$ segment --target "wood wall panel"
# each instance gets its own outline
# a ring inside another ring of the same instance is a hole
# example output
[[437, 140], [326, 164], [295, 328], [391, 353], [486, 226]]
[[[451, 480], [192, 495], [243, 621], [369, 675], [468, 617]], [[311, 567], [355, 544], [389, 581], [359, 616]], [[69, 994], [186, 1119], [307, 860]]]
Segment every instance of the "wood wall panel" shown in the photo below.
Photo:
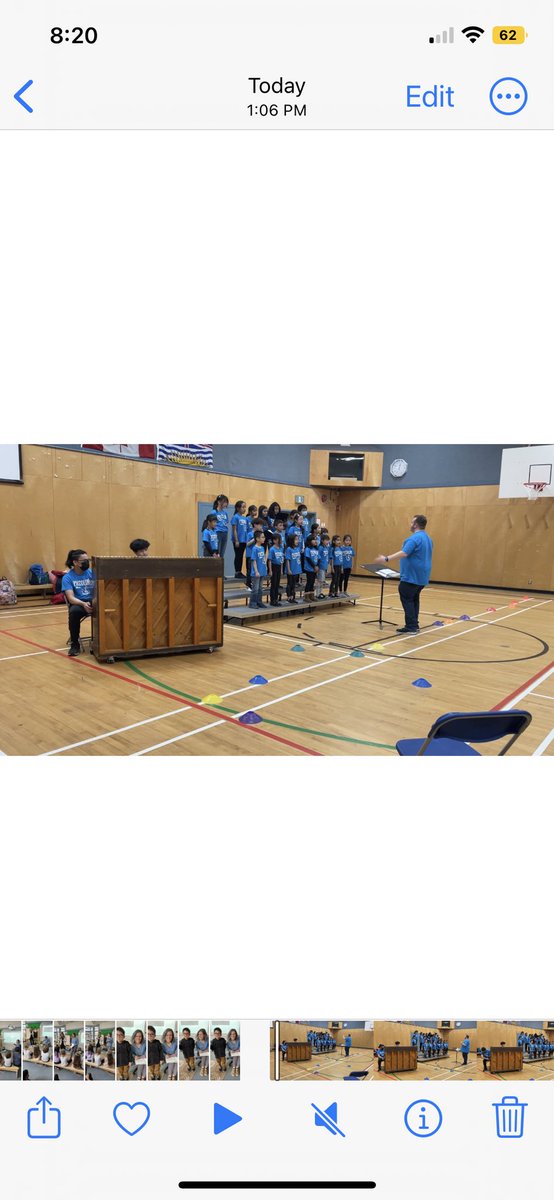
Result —
[[232, 476], [174, 469], [147, 462], [126, 460], [26, 444], [22, 448], [24, 485], [0, 487], [0, 572], [20, 584], [25, 581], [29, 563], [40, 560], [47, 568], [63, 568], [68, 549], [82, 546], [92, 554], [118, 555], [127, 553], [131, 538], [144, 535], [157, 555], [190, 557], [197, 554], [197, 503], [202, 500], [211, 502], [220, 491], [230, 496], [231, 510], [237, 497], [257, 504], [275, 499], [284, 507], [291, 507], [296, 493], [303, 494], [307, 505], [328, 527], [330, 532], [351, 533], [357, 551], [356, 566], [372, 561], [377, 553], [399, 549], [408, 532], [409, 520], [415, 512], [424, 512], [429, 518], [429, 531], [435, 543], [433, 578], [447, 582], [519, 588], [554, 590], [554, 500], [499, 500], [495, 486], [359, 491], [276, 484]]
[[462, 488], [402, 489], [367, 493], [360, 497], [358, 504], [349, 496], [341, 506], [337, 521], [341, 532], [349, 527], [357, 552], [356, 564], [371, 562], [378, 553], [395, 552], [409, 533], [409, 522], [414, 513], [423, 512], [428, 518], [428, 530], [434, 542], [433, 578], [447, 582], [492, 586], [554, 590], [554, 500], [544, 500], [531, 503], [526, 500], [499, 500], [496, 486]]
[[211, 502], [220, 491], [230, 496], [232, 512], [236, 498], [244, 498], [248, 504], [278, 501], [284, 509], [293, 506], [295, 494], [303, 494], [309, 509], [316, 511], [334, 533], [335, 503], [328, 498], [324, 505], [317, 492], [304, 485], [274, 484], [252, 479], [169, 468], [154, 463], [128, 460], [28, 444], [22, 446], [23, 486], [0, 486], [0, 573], [19, 583], [25, 583], [30, 562], [39, 561], [47, 568], [62, 569], [69, 549], [82, 546], [94, 555], [119, 555], [128, 553], [129, 542], [138, 535], [149, 539], [157, 556], [195, 557], [198, 553], [197, 503], [201, 500]]

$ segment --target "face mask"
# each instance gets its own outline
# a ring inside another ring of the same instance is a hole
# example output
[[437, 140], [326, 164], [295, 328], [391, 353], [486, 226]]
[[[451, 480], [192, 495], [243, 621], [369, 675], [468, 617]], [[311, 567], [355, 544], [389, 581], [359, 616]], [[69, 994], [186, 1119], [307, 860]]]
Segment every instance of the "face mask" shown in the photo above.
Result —
[[89, 559], [85, 559], [81, 561], [80, 566], [81, 570], [85, 571], [89, 569], [90, 564]]

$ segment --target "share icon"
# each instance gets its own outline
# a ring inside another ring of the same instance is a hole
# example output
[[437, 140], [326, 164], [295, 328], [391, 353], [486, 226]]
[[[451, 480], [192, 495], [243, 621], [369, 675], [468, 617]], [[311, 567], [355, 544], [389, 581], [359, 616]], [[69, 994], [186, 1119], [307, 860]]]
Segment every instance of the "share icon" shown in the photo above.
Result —
[[334, 1135], [339, 1134], [342, 1138], [346, 1137], [345, 1133], [339, 1128], [337, 1121], [337, 1113], [338, 1107], [336, 1102], [330, 1104], [326, 1110], [321, 1110], [317, 1105], [312, 1102], [312, 1107], [315, 1111], [315, 1125], [324, 1127]]

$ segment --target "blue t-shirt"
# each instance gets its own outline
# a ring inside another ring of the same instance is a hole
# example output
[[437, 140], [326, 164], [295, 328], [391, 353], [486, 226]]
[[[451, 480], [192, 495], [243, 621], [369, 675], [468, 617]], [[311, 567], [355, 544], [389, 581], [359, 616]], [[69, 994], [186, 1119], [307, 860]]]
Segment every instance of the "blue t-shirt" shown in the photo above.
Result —
[[343, 566], [346, 569], [351, 569], [353, 560], [355, 553], [353, 546], [344, 546], [344, 544], [342, 548]]
[[408, 557], [400, 559], [400, 576], [403, 581], [422, 586], [428, 584], [431, 573], [433, 542], [424, 530], [418, 530], [404, 541], [402, 549]]
[[267, 576], [267, 569], [265, 557], [265, 553], [263, 545], [258, 545], [254, 544], [251, 550], [252, 568], [252, 574], [255, 575], [254, 564], [257, 569], [258, 574], [261, 576]]
[[216, 532], [228, 532], [229, 518], [227, 508], [223, 509], [217, 510], [214, 509], [209, 515], [214, 515], [217, 517]]
[[331, 549], [331, 559], [335, 567], [342, 567], [343, 563], [343, 549], [342, 544], [338, 546], [333, 546]]
[[78, 575], [72, 568], [63, 576], [62, 583], [62, 592], [72, 590], [76, 598], [80, 601], [90, 602], [94, 595], [96, 581], [91, 567], [84, 572]]
[[269, 561], [277, 565], [281, 566], [284, 560], [284, 551], [282, 547], [278, 547], [273, 544], [269, 552]]
[[235, 527], [237, 539], [240, 544], [247, 542], [247, 533], [249, 522], [247, 517], [238, 513], [235, 513], [232, 518], [231, 522], [231, 526]]
[[300, 575], [302, 570], [301, 565], [301, 551], [300, 546], [294, 547], [289, 546], [286, 550], [286, 559], [289, 565], [290, 571], [293, 575]]
[[202, 540], [213, 552], [218, 550], [218, 542], [217, 533], [215, 529], [206, 528], [203, 532], [202, 536]]
[[327, 544], [320, 544], [318, 551], [318, 557], [319, 567], [322, 569], [327, 570], [330, 556], [330, 546], [328, 542]]
[[316, 547], [306, 547], [304, 555], [305, 568], [311, 572], [317, 570], [318, 566], [318, 551]]

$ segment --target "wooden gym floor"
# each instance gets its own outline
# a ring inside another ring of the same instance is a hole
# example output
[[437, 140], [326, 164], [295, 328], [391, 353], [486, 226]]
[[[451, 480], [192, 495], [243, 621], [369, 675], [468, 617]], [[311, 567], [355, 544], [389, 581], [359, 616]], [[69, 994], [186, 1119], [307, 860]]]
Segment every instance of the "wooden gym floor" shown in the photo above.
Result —
[[385, 1074], [383, 1067], [379, 1073], [372, 1049], [352, 1047], [348, 1060], [337, 1051], [329, 1054], [315, 1055], [311, 1061], [291, 1063], [281, 1061], [280, 1068], [281, 1081], [343, 1080], [351, 1071], [369, 1071], [361, 1081], [378, 1080], [407, 1082], [422, 1081], [442, 1082], [467, 1080], [520, 1081], [534, 1080], [543, 1081], [554, 1079], [554, 1060], [539, 1060], [535, 1062], [524, 1062], [523, 1070], [514, 1074], [493, 1074], [483, 1071], [482, 1059], [473, 1052], [469, 1054], [467, 1067], [463, 1065], [461, 1054], [451, 1050], [446, 1058], [419, 1063], [416, 1070], [403, 1073]]
[[[87, 651], [78, 658], [67, 658], [67, 614], [65, 608], [49, 606], [0, 612], [0, 671], [3, 711], [0, 751], [5, 755], [386, 755], [394, 757], [397, 738], [424, 736], [437, 716], [449, 711], [524, 706], [534, 720], [511, 754], [554, 755], [554, 596], [435, 585], [423, 591], [419, 636], [396, 635], [403, 618], [395, 583], [386, 584], [384, 618], [393, 623], [380, 630], [377, 624], [379, 582], [362, 578], [351, 581], [359, 603], [326, 612], [263, 620], [252, 629], [225, 625], [224, 646], [219, 651], [100, 664]], [[255, 709], [263, 719], [259, 725], [241, 725], [237, 715]], [[259, 674], [269, 681], [260, 687], [248, 681]], [[424, 677], [430, 688], [413, 687], [414, 680]], [[494, 745], [482, 753], [497, 753]]]
[[[352, 1071], [368, 1071], [368, 1075], [360, 1081], [364, 1082], [374, 1077], [377, 1069], [372, 1048], [357, 1048], [353, 1046], [350, 1051], [348, 1058], [338, 1049], [332, 1052], [313, 1055], [311, 1060], [290, 1063], [286, 1061], [280, 1063], [280, 1075], [281, 1081], [300, 1080], [312, 1081], [325, 1080], [342, 1080]], [[273, 1050], [272, 1052], [272, 1073], [273, 1071]]]
[[501, 1074], [483, 1070], [482, 1058], [473, 1052], [469, 1054], [467, 1066], [463, 1064], [461, 1053], [451, 1049], [446, 1058], [419, 1062], [416, 1071], [385, 1075], [383, 1068], [380, 1073], [375, 1070], [374, 1078], [409, 1082], [426, 1080], [434, 1082], [458, 1081], [469, 1079], [479, 1081], [507, 1081], [516, 1082], [532, 1080], [554, 1080], [554, 1060], [539, 1060], [535, 1062], [524, 1062], [522, 1071]]

